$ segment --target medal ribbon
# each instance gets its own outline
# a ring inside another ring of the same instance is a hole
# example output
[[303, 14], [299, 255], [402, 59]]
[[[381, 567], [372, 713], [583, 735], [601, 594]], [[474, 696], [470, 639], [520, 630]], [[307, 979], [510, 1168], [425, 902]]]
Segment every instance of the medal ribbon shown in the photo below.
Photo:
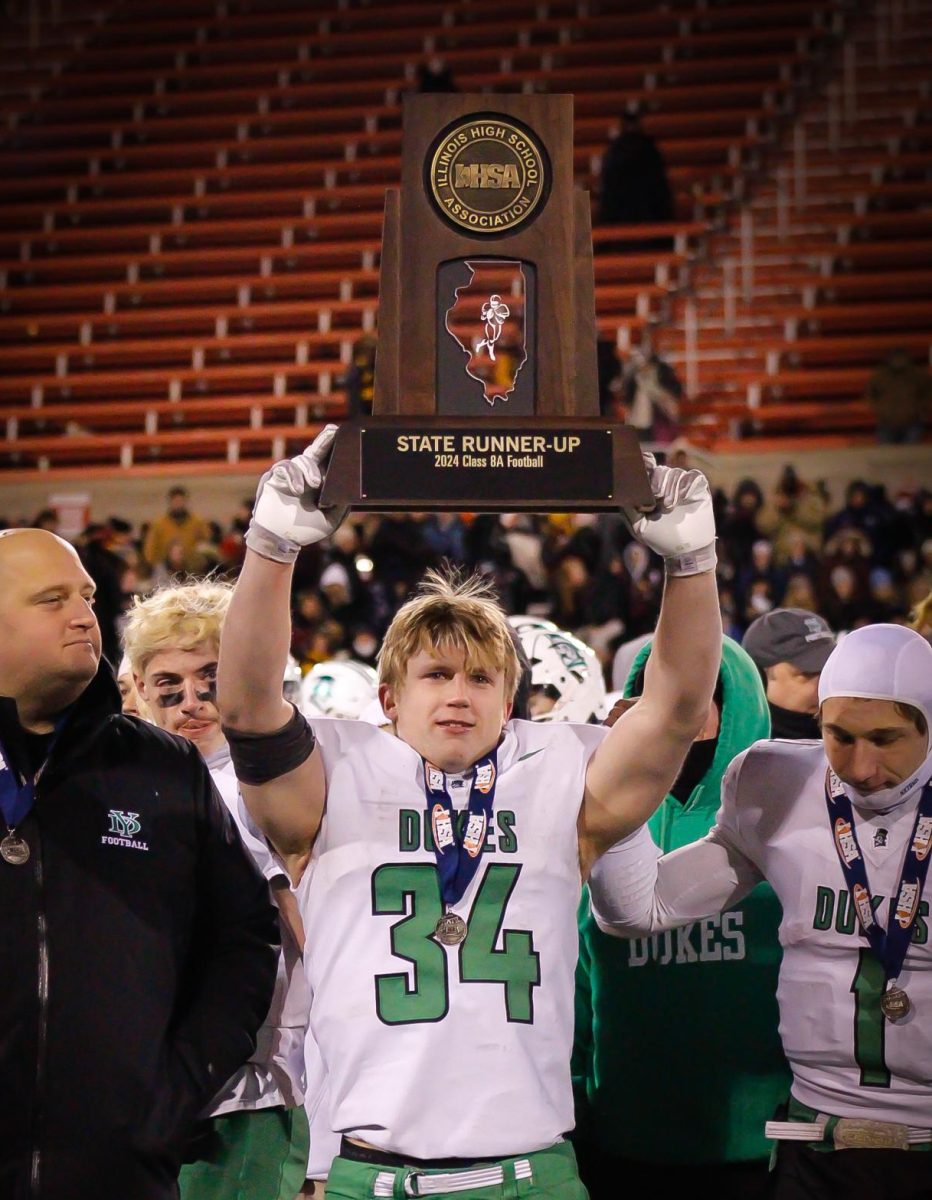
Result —
[[899, 882], [891, 898], [886, 932], [877, 924], [863, 856], [857, 839], [851, 802], [837, 776], [829, 768], [825, 780], [825, 796], [834, 842], [846, 883], [860, 923], [874, 953], [883, 966], [887, 979], [896, 979], [904, 963], [916, 918], [932, 852], [932, 779], [927, 783], [922, 791], [910, 840], [905, 853]]
[[446, 778], [443, 772], [423, 759], [424, 785], [429, 807], [429, 818], [444, 904], [449, 907], [463, 896], [479, 865], [493, 811], [497, 772], [497, 757], [495, 748], [475, 764], [465, 822], [461, 837], [457, 831], [457, 816], [446, 788]]
[[56, 721], [53, 735], [50, 741], [45, 759], [34, 778], [20, 780], [11, 765], [9, 756], [0, 742], [0, 752], [4, 765], [0, 770], [0, 811], [9, 830], [14, 830], [29, 813], [34, 805], [36, 784], [47, 763], [64, 725], [67, 714], [62, 714]]

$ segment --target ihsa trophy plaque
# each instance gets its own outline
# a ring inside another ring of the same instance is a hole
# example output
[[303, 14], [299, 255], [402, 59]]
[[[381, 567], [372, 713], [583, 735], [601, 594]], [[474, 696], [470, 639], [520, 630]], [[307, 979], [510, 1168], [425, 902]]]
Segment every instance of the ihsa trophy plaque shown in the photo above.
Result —
[[589, 511], [653, 503], [635, 431], [599, 417], [591, 231], [588, 195], [574, 187], [572, 173], [573, 106], [571, 96], [433, 94], [405, 97], [401, 188], [387, 191], [383, 235], [373, 413], [340, 426], [321, 501], [366, 510]]

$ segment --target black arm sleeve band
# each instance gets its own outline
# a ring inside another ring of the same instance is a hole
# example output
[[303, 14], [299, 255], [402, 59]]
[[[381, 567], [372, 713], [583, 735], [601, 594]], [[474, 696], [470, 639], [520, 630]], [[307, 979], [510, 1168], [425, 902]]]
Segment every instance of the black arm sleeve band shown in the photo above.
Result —
[[289, 773], [308, 759], [315, 747], [316, 739], [307, 721], [297, 708], [293, 707], [293, 716], [281, 729], [267, 733], [253, 733], [240, 731], [223, 725], [222, 730], [228, 742], [237, 781], [248, 785], [259, 786]]

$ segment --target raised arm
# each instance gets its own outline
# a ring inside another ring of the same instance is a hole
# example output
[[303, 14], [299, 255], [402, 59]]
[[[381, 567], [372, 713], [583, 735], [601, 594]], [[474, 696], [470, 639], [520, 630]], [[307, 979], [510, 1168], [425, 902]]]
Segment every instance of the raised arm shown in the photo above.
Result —
[[620, 937], [645, 936], [680, 926], [715, 914], [740, 901], [762, 879], [756, 867], [717, 826], [706, 837], [661, 857], [645, 826], [603, 854], [594, 866], [589, 881], [590, 904], [596, 923], [604, 932]]
[[707, 718], [720, 663], [722, 630], [715, 575], [714, 520], [708, 482], [700, 472], [657, 467], [647, 455], [657, 506], [649, 515], [627, 514], [638, 540], [664, 556], [666, 579], [659, 621], [646, 671], [643, 695], [635, 706], [618, 720], [590, 760], [579, 824], [581, 862], [586, 872], [603, 852], [644, 823], [669, 792], [691, 743]]
[[317, 500], [322, 482], [322, 465], [337, 429], [330, 424], [300, 456], [276, 464], [260, 481], [253, 517], [246, 538], [246, 558], [224, 623], [218, 667], [218, 704], [245, 803], [255, 821], [284, 860], [295, 883], [301, 876], [319, 826], [325, 799], [325, 773], [303, 717], [282, 696], [282, 683], [290, 641], [290, 591], [294, 561], [300, 549], [324, 538], [338, 525], [344, 513], [318, 510]]

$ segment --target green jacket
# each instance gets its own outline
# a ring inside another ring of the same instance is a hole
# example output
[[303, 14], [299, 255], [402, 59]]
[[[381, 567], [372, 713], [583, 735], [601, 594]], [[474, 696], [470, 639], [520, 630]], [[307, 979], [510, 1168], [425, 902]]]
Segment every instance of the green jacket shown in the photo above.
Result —
[[[769, 1153], [763, 1125], [788, 1093], [790, 1078], [779, 1041], [776, 990], [780, 953], [777, 934], [781, 911], [770, 885], [761, 884], [735, 909], [654, 938], [622, 940], [601, 933], [591, 916], [586, 893], [580, 911], [580, 958], [577, 972], [576, 1029], [573, 1063], [578, 1135], [609, 1154], [647, 1162], [693, 1164], [753, 1160]], [[757, 667], [735, 641], [723, 638], [722, 689], [719, 740], [710, 768], [683, 804], [669, 794], [649, 823], [653, 838], [665, 852], [703, 837], [718, 811], [721, 777], [732, 758], [755, 741], [770, 736], [769, 714]], [[625, 694], [651, 648], [647, 645], [633, 664]]]

